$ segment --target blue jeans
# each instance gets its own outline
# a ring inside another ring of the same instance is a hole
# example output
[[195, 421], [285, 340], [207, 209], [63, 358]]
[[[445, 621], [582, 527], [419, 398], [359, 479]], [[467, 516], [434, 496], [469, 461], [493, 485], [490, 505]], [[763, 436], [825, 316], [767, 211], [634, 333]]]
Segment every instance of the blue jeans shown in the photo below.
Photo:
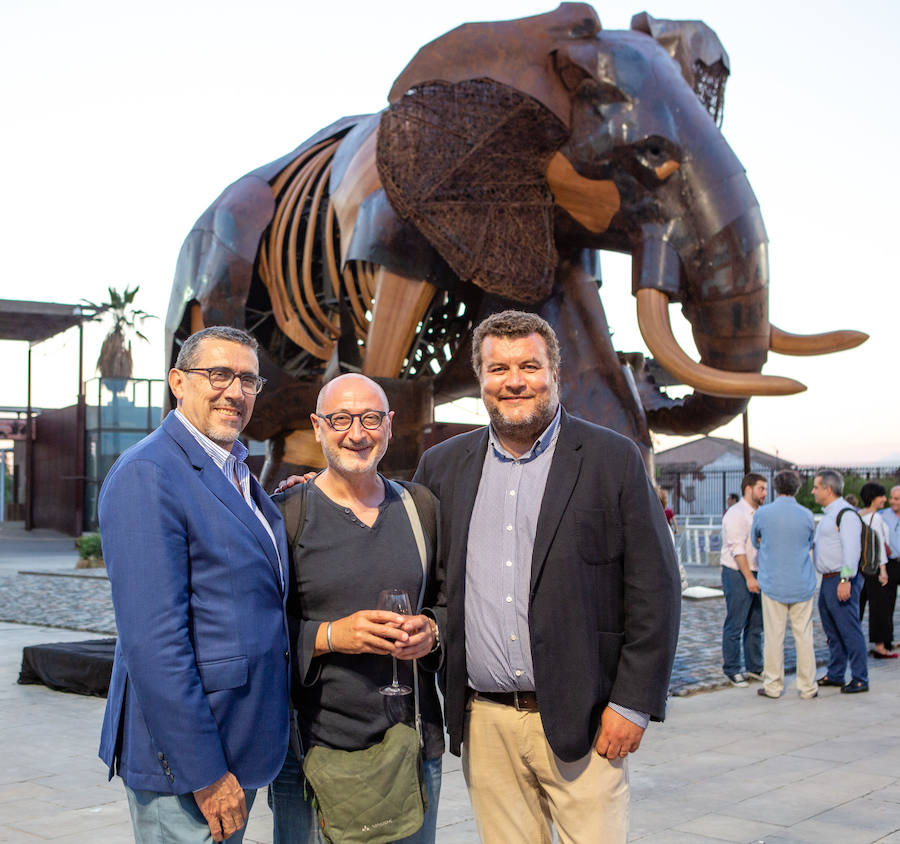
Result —
[[840, 602], [837, 597], [838, 577], [822, 578], [819, 599], [819, 609], [822, 625], [827, 637], [830, 654], [826, 675], [829, 679], [843, 682], [848, 661], [850, 665], [852, 681], [868, 682], [867, 655], [867, 646], [859, 618], [859, 599], [864, 576], [858, 574], [851, 579], [851, 593], [848, 601]]
[[[125, 789], [132, 821], [135, 844], [206, 844], [213, 840], [206, 820], [200, 811], [192, 793], [178, 795], [145, 790], [130, 789], [126, 784]], [[248, 815], [256, 795], [256, 789], [244, 790]], [[246, 826], [225, 840], [231, 844], [241, 844]]]
[[[722, 639], [723, 671], [726, 675], [732, 675], [746, 671], [761, 674], [763, 667], [762, 636], [763, 625], [760, 593], [751, 593], [747, 588], [745, 579], [741, 572], [722, 566], [721, 571], [722, 586], [726, 602], [726, 615], [723, 627]], [[741, 658], [741, 647], [743, 643], [743, 662]]]
[[[304, 781], [301, 766], [289, 748], [281, 771], [269, 788], [268, 800], [273, 813], [273, 844], [322, 844], [324, 840], [319, 833], [316, 813], [311, 803], [304, 795]], [[440, 794], [442, 770], [442, 758], [424, 761], [424, 774], [428, 804], [422, 827], [414, 834], [399, 840], [396, 844], [435, 844], [437, 811]]]

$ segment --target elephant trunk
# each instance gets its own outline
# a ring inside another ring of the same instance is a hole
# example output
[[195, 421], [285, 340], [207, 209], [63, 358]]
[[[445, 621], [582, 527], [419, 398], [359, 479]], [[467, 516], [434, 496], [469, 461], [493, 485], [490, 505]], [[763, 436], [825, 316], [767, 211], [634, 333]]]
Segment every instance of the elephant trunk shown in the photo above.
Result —
[[[705, 241], [702, 251], [676, 250], [679, 239], [679, 224], [649, 224], [642, 229], [642, 241], [634, 262], [634, 282], [640, 330], [654, 358], [678, 381], [694, 388], [692, 395], [649, 411], [648, 421], [652, 429], [662, 433], [679, 434], [710, 431], [742, 412], [751, 395], [788, 395], [802, 391], [805, 386], [792, 379], [760, 374], [771, 342], [768, 315], [768, 269], [765, 234], [756, 204], [738, 219]], [[672, 333], [668, 311], [669, 300], [684, 300], [683, 311], [690, 323], [701, 361], [694, 361], [679, 346]]]

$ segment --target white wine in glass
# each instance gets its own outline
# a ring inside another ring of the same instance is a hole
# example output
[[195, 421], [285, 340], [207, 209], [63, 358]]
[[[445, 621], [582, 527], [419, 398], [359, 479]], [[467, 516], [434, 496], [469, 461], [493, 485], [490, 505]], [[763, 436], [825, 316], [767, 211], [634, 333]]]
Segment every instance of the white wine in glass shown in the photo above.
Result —
[[[411, 615], [411, 607], [409, 597], [405, 591], [398, 589], [390, 589], [380, 592], [377, 609], [405, 615]], [[382, 695], [408, 695], [413, 690], [408, 686], [399, 684], [397, 677], [397, 660], [392, 654], [392, 683], [379, 689]]]

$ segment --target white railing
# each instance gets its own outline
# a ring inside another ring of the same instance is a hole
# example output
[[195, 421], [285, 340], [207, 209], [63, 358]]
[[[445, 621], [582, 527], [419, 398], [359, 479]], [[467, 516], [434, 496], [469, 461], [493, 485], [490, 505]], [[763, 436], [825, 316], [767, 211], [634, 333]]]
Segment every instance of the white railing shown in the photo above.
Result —
[[718, 565], [721, 548], [721, 516], [697, 515], [677, 516], [678, 532], [675, 538], [676, 555], [681, 565]]

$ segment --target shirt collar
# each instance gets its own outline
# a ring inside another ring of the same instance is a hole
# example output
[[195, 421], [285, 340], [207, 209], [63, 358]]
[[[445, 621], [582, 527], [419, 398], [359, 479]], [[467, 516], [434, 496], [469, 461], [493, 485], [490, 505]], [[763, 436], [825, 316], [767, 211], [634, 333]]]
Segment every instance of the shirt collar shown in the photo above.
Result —
[[561, 415], [561, 405], [558, 405], [554, 416], [550, 423], [541, 435], [535, 442], [529, 451], [517, 458], [511, 455], [501, 444], [491, 424], [489, 427], [489, 441], [495, 456], [501, 460], [527, 462], [534, 459], [547, 450], [559, 434]]
[[823, 513], [831, 515], [831, 514], [836, 512], [840, 507], [849, 507], [849, 504], [841, 497], [839, 497], [823, 508]]
[[247, 448], [237, 438], [233, 443], [231, 451], [224, 449], [201, 432], [176, 408], [174, 412], [176, 416], [204, 449], [220, 467], [225, 465], [229, 459], [233, 459], [237, 463], [243, 463], [249, 452]]

